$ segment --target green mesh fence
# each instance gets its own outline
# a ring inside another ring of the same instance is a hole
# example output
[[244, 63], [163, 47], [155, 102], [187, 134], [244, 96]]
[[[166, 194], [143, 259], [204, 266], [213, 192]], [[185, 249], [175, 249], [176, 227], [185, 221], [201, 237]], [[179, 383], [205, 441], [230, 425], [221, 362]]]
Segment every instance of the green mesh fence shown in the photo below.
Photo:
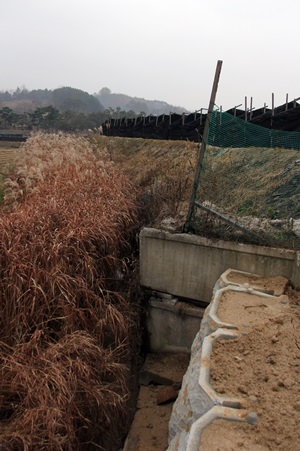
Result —
[[233, 241], [294, 249], [300, 249], [300, 152], [300, 133], [270, 130], [246, 122], [231, 115], [214, 111], [211, 120], [207, 147], [201, 167], [199, 180], [194, 199], [194, 208], [189, 225], [189, 230], [199, 235]]
[[209, 131], [208, 139], [208, 143], [214, 146], [221, 147], [231, 147], [235, 148], [246, 147], [283, 148], [288, 149], [300, 149], [300, 132], [291, 132], [268, 129], [245, 121], [228, 113], [215, 110], [212, 114]]

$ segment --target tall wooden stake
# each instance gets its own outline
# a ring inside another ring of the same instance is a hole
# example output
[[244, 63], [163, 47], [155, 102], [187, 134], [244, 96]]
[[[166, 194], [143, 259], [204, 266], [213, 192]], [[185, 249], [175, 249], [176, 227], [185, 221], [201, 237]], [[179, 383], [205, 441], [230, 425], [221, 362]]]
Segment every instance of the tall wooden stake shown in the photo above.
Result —
[[189, 209], [186, 222], [184, 228], [185, 232], [189, 231], [190, 227], [191, 219], [194, 211], [195, 205], [196, 194], [200, 178], [200, 176], [207, 144], [207, 140], [208, 136], [210, 122], [212, 113], [215, 103], [216, 96], [222, 65], [222, 61], [218, 60], [216, 68], [215, 74], [209, 105], [207, 116], [205, 122], [202, 140], [201, 147], [199, 153], [198, 159], [193, 185], [192, 193], [190, 201]]
[[271, 124], [271, 128], [273, 128], [273, 119], [275, 111], [274, 104], [274, 93], [272, 93], [272, 111], [271, 122], [270, 120]]

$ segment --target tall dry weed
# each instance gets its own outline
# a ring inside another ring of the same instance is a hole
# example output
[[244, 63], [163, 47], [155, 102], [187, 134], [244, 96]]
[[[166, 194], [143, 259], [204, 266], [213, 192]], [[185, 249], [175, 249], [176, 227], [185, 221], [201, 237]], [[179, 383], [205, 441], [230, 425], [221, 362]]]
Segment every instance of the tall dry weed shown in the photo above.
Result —
[[[186, 218], [193, 182], [198, 149], [196, 143], [186, 142], [178, 142], [136, 139], [116, 138], [107, 138], [104, 142], [112, 159], [122, 168], [140, 189], [141, 220], [144, 225], [149, 226], [160, 227], [163, 221], [168, 218]], [[103, 140], [99, 139], [101, 144]]]
[[126, 362], [131, 359], [132, 337], [136, 332], [136, 312], [123, 293], [113, 291], [114, 283], [124, 262], [122, 256], [125, 248], [129, 248], [136, 221], [136, 192], [126, 177], [103, 154], [100, 160], [88, 142], [83, 139], [61, 135], [45, 135], [39, 134], [28, 140], [13, 174], [5, 183], [5, 209], [0, 222], [0, 400], [0, 443], [7, 449], [41, 449], [54, 450], [95, 449], [100, 446], [104, 449], [113, 449], [117, 444], [110, 439], [116, 423], [125, 419], [125, 407], [129, 394], [126, 380], [128, 373]]

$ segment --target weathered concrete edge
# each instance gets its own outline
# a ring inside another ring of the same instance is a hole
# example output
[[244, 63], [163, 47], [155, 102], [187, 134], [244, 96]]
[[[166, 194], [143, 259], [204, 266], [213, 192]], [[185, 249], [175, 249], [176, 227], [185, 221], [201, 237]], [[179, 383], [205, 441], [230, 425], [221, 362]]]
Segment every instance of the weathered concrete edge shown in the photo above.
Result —
[[204, 429], [216, 419], [226, 419], [230, 421], [248, 422], [247, 416], [249, 412], [245, 410], [240, 410], [232, 409], [227, 407], [219, 406], [214, 406], [213, 408], [200, 418], [192, 425], [190, 433], [188, 438], [187, 445], [187, 449], [190, 451], [199, 451], [201, 442], [201, 434]]
[[300, 287], [300, 252], [296, 250], [279, 249], [260, 246], [227, 242], [220, 240], [212, 240], [199, 236], [184, 234], [173, 234], [159, 229], [143, 228], [140, 233], [140, 278], [141, 286], [150, 290], [164, 292], [179, 298], [191, 299], [200, 302], [210, 303], [213, 290], [216, 282], [224, 271], [230, 268], [253, 274], [258, 274], [262, 276], [283, 276], [290, 280], [293, 286]]
[[243, 406], [243, 402], [241, 399], [237, 399], [218, 395], [211, 385], [210, 382], [210, 363], [213, 343], [217, 340], [221, 338], [230, 339], [237, 338], [241, 335], [237, 330], [227, 329], [218, 329], [214, 332], [204, 338], [202, 345], [202, 351], [200, 363], [200, 372], [198, 380], [199, 385], [207, 394], [215, 405], [220, 405], [226, 407], [240, 408]]
[[215, 247], [217, 244], [219, 248], [227, 250], [238, 250], [250, 254], [272, 257], [280, 257], [282, 259], [295, 260], [297, 253], [300, 255], [300, 251], [293, 250], [276, 248], [240, 243], [229, 242], [221, 240], [212, 240], [205, 237], [183, 233], [171, 233], [163, 230], [151, 228], [143, 228], [140, 233], [140, 237], [144, 237], [164, 240], [183, 243], [200, 246], [209, 247]]

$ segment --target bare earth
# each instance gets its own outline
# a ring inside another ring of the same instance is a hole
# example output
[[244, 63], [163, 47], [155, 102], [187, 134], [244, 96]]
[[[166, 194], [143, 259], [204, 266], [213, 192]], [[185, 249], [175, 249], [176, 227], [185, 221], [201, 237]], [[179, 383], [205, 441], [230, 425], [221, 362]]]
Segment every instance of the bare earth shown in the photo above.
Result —
[[183, 377], [188, 367], [190, 357], [187, 353], [171, 354], [148, 354], [145, 362], [144, 369], [157, 376], [152, 379], [142, 378], [141, 382], [148, 385], [141, 385], [138, 401], [137, 409], [131, 429], [123, 449], [125, 451], [154, 451], [152, 450], [164, 451], [168, 446], [168, 425], [174, 401], [168, 402], [164, 404], [158, 405], [157, 402], [163, 396], [168, 393], [172, 386], [162, 384], [163, 380], [159, 382], [159, 376], [166, 378], [173, 382], [176, 389], [180, 386]]
[[273, 295], [278, 296], [282, 294], [286, 290], [288, 282], [286, 278], [279, 276], [274, 277], [270, 278], [270, 277], [257, 276], [253, 275], [251, 276], [233, 271], [227, 277], [229, 282], [237, 283], [243, 285], [241, 284], [246, 284], [250, 285], [254, 289], [258, 289]]
[[[268, 299], [262, 302], [244, 293], [246, 308], [244, 314], [240, 319], [242, 324], [250, 324], [246, 334], [237, 340], [220, 340], [214, 344], [211, 366], [211, 384], [218, 393], [242, 399], [244, 407], [258, 414], [258, 423], [255, 427], [244, 423], [230, 422], [223, 420], [216, 420], [203, 431], [201, 438], [201, 451], [274, 451], [300, 451], [300, 313], [300, 292], [288, 288], [285, 296], [281, 296], [278, 304], [272, 308]], [[141, 386], [136, 414], [123, 451], [165, 451], [168, 446], [168, 425], [174, 401], [160, 405], [156, 404], [162, 392], [171, 386], [153, 383], [150, 378], [148, 382], [141, 380]], [[144, 367], [146, 371], [171, 380], [178, 386], [189, 364], [189, 354], [148, 354]], [[221, 304], [225, 317], [220, 319], [228, 321], [231, 317], [233, 306], [229, 302], [226, 308]]]
[[218, 393], [233, 396], [243, 400], [246, 407], [258, 414], [258, 424], [254, 426], [240, 423], [219, 421], [213, 423], [204, 430], [201, 439], [201, 450], [230, 451], [236, 450], [267, 451], [273, 450], [292, 451], [300, 450], [300, 332], [300, 293], [289, 289], [290, 306], [284, 306], [281, 312], [277, 311], [271, 316], [267, 316], [263, 313], [268, 307], [257, 307], [256, 310], [259, 320], [253, 324], [246, 335], [234, 340], [221, 340], [214, 345], [211, 366], [211, 384]]
[[[288, 298], [285, 296], [275, 297], [263, 297], [258, 295], [230, 290], [224, 293], [221, 299], [218, 311], [218, 315], [222, 322], [233, 323], [240, 327], [245, 326], [249, 327], [254, 325], [263, 324], [270, 318], [276, 317], [286, 310], [289, 311]], [[240, 300], [244, 301], [241, 304]]]

